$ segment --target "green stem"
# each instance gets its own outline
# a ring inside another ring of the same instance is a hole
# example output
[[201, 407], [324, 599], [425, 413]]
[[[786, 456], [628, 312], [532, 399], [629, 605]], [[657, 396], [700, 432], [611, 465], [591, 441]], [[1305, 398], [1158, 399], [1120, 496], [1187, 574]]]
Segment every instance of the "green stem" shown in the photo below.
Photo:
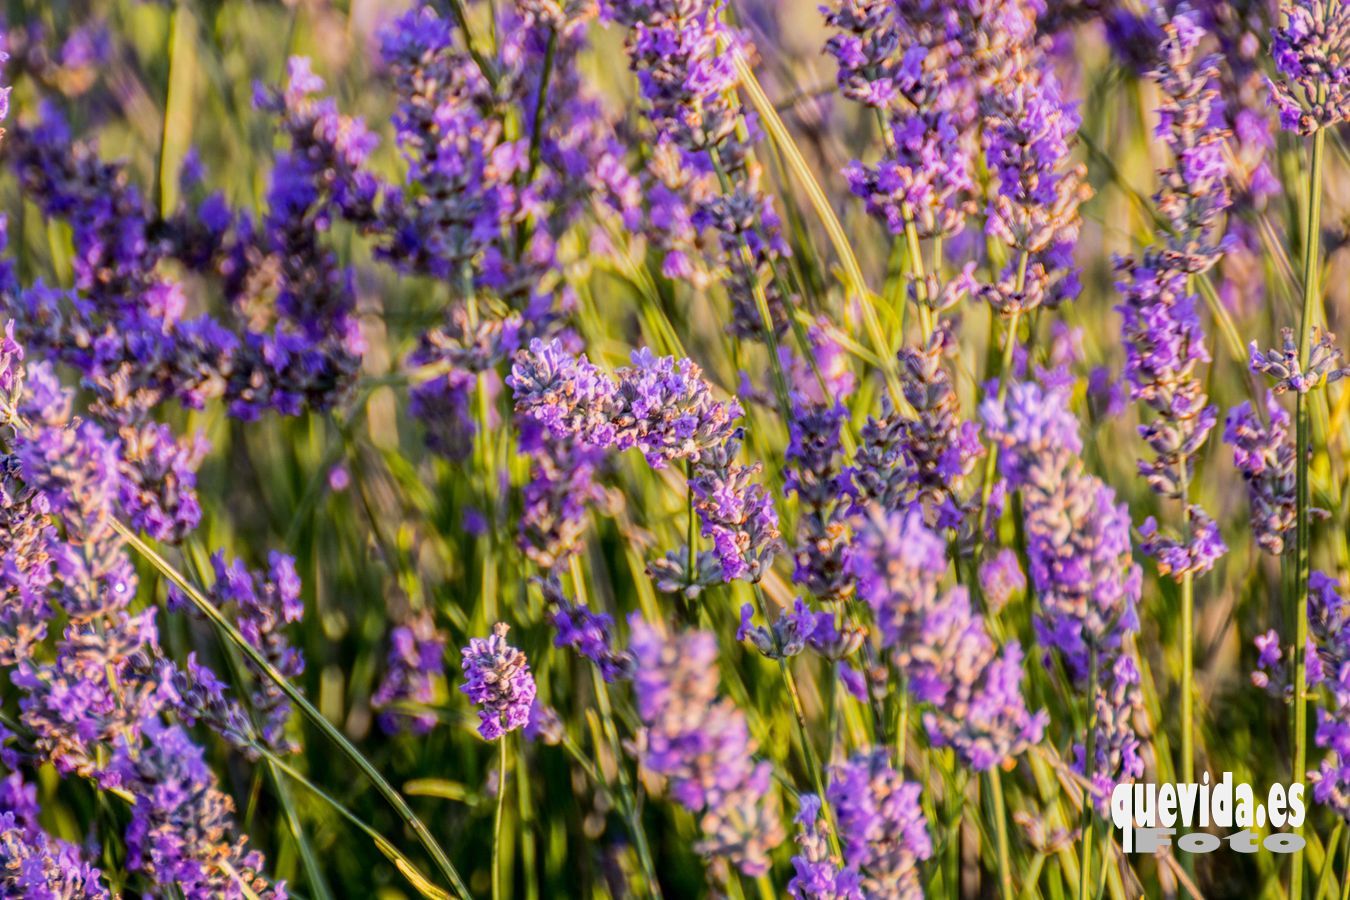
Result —
[[[823, 773], [807, 731], [804, 709], [796, 682], [786, 657], [780, 656], [777, 661], [791, 701], [798, 740], [801, 744], [808, 773], [821, 804], [822, 811], [828, 824], [828, 837], [833, 853], [842, 854], [838, 839], [837, 820], [827, 796]], [[768, 621], [768, 605], [761, 585], [756, 581], [753, 585], [755, 596], [758, 601], [761, 615]]]
[[152, 547], [119, 521], [113, 520], [111, 525], [133, 549], [165, 577], [174, 583], [202, 614], [216, 626], [249, 660], [261, 674], [273, 682], [308, 720], [352, 762], [411, 830], [431, 857], [437, 868], [460, 896], [466, 898], [471, 896], [460, 875], [444, 850], [398, 792], [384, 778], [368, 759], [296, 688], [272, 664], [260, 651], [247, 641], [234, 625], [193, 585]]
[[[1000, 367], [998, 392], [997, 396], [1000, 406], [1005, 402], [1009, 386], [1021, 315], [1021, 310], [1017, 309], [1012, 314], [1008, 321]], [[980, 503], [977, 520], [976, 541], [983, 543], [989, 503], [994, 485], [998, 458], [997, 448], [991, 445], [986, 452]], [[1019, 294], [1022, 289], [1025, 277], [1025, 253], [1017, 275], [1017, 283]]]
[[1001, 780], [1001, 772], [996, 766], [985, 773], [990, 797], [992, 802], [998, 861], [1001, 896], [1003, 900], [1013, 900], [1013, 887], [1005, 804]]
[[[1309, 458], [1312, 452], [1309, 400], [1302, 391], [1296, 393], [1296, 495], [1297, 499], [1295, 593], [1296, 600], [1294, 653], [1295, 657], [1293, 725], [1293, 782], [1300, 785], [1306, 782], [1307, 726], [1307, 681], [1308, 587], [1311, 568], [1311, 525], [1310, 521]], [[1304, 239], [1303, 278], [1303, 298], [1299, 340], [1299, 360], [1305, 372], [1309, 363], [1311, 330], [1320, 296], [1320, 240], [1322, 173], [1326, 131], [1319, 129], [1313, 134]], [[1289, 896], [1296, 899], [1302, 896], [1304, 850], [1300, 847], [1292, 857]], [[1294, 832], [1301, 838], [1304, 829], [1301, 823]]]
[[502, 856], [500, 849], [502, 842], [502, 829], [505, 798], [507, 790], [508, 762], [509, 755], [507, 746], [508, 736], [503, 734], [498, 740], [499, 752], [499, 767], [497, 791], [497, 799], [494, 820], [494, 838], [492, 852], [492, 897], [496, 900], [502, 898]]
[[[590, 665], [592, 681], [604, 733], [614, 759], [618, 783], [618, 796], [620, 809], [627, 821], [649, 888], [650, 895], [660, 900], [662, 894], [634, 790], [623, 762], [624, 758], [615, 720], [608, 685], [596, 665]], [[574, 553], [569, 562], [574, 592], [579, 603], [586, 603], [587, 595], [579, 558]]]

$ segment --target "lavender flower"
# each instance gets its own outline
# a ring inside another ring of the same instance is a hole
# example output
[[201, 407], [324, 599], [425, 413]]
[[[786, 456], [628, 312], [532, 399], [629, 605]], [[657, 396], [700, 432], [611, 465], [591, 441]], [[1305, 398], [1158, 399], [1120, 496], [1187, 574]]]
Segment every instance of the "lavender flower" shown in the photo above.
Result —
[[201, 748], [193, 744], [183, 728], [163, 726], [151, 719], [146, 725], [147, 743], [138, 749], [120, 746], [112, 769], [135, 797], [126, 837], [129, 867], [146, 872], [158, 884], [173, 884], [188, 900], [204, 900], [221, 897], [242, 900], [246, 889], [263, 900], [286, 900], [285, 884], [270, 884], [258, 874], [263, 859], [259, 853], [245, 850], [245, 839], [231, 837], [235, 827], [232, 800], [218, 790], [215, 777], [205, 764]]
[[568, 355], [557, 341], [546, 343], [537, 340], [519, 354], [507, 382], [516, 395], [516, 412], [536, 418], [557, 438], [571, 438], [595, 447], [619, 449], [639, 448], [653, 468], [663, 468], [672, 461], [689, 460], [691, 467], [690, 485], [704, 536], [712, 540], [726, 581], [742, 578], [758, 582], [780, 546], [776, 513], [764, 488], [753, 480], [760, 467], [736, 464], [742, 433], [732, 422], [742, 413], [738, 403], [713, 401], [710, 387], [693, 361], [654, 356], [648, 349], [633, 352], [632, 365], [609, 377], [585, 358]]
[[1249, 345], [1250, 367], [1253, 372], [1265, 375], [1275, 381], [1272, 390], [1276, 395], [1290, 390], [1300, 394], [1306, 394], [1326, 384], [1333, 383], [1350, 373], [1350, 367], [1342, 366], [1342, 353], [1335, 343], [1335, 336], [1314, 325], [1310, 333], [1309, 361], [1305, 369], [1300, 360], [1299, 348], [1292, 329], [1281, 328], [1281, 348], [1261, 352], [1255, 339]]
[[1013, 640], [999, 654], [982, 621], [972, 610], [966, 589], [957, 587], [950, 590], [923, 623], [922, 643], [911, 649], [913, 661], [908, 671], [909, 688], [920, 701], [934, 704], [935, 709], [922, 717], [933, 746], [952, 746], [959, 759], [977, 772], [987, 771], [1040, 741], [1048, 717], [1044, 710], [1032, 716], [1027, 710], [1020, 683], [1023, 675], [1021, 646]]
[[1054, 306], [1078, 293], [1077, 273], [1071, 262], [1080, 224], [1079, 206], [1091, 193], [1084, 180], [1085, 168], [1067, 165], [1070, 143], [1080, 121], [1072, 106], [1064, 100], [1054, 75], [1038, 65], [1030, 58], [1001, 85], [981, 97], [986, 157], [998, 188], [988, 204], [986, 232], [1008, 245], [1012, 256], [995, 284], [985, 286], [981, 294], [1003, 315], [1011, 315], [1045, 305]]
[[871, 604], [881, 636], [881, 646], [893, 654], [915, 699], [934, 708], [924, 717], [931, 739], [936, 746], [953, 746], [964, 763], [982, 772], [1039, 741], [1046, 720], [1044, 713], [1029, 715], [1020, 689], [1022, 651], [1014, 641], [998, 652], [981, 619], [973, 614], [965, 588], [955, 588], [939, 599], [938, 585], [947, 568], [945, 543], [925, 527], [917, 507], [905, 515], [875, 516], [863, 525], [849, 553], [848, 565], [857, 578], [859, 595]]
[[782, 610], [769, 627], [752, 625], [754, 606], [748, 603], [743, 605], [740, 612], [740, 623], [736, 635], [737, 641], [747, 641], [764, 656], [771, 659], [783, 659], [800, 654], [817, 631], [817, 618], [799, 596], [790, 610]]
[[631, 648], [634, 658], [634, 684], [638, 713], [644, 727], [637, 752], [644, 769], [667, 779], [673, 799], [698, 816], [704, 839], [696, 846], [701, 853], [725, 859], [753, 877], [769, 871], [768, 854], [784, 837], [772, 791], [771, 764], [756, 761], [744, 714], [728, 699], [718, 697], [717, 646], [713, 634], [692, 630], [669, 639], [634, 615], [630, 620]]
[[[1309, 580], [1309, 685], [1325, 685], [1330, 701], [1317, 713], [1316, 745], [1329, 751], [1317, 771], [1308, 773], [1315, 801], [1332, 807], [1342, 818], [1350, 817], [1350, 666], [1350, 612], [1337, 581], [1320, 571], [1313, 571]], [[1277, 644], [1273, 650], [1276, 660], [1280, 652]]]
[[1116, 504], [1113, 490], [1085, 471], [1078, 455], [1081, 445], [1076, 422], [1067, 406], [1067, 385], [1046, 388], [1032, 381], [1012, 384], [1005, 404], [991, 398], [981, 407], [990, 433], [1003, 447], [999, 462], [1005, 478], [1022, 492], [1032, 578], [1044, 612], [1036, 624], [1039, 641], [1048, 651], [1061, 650], [1073, 676], [1081, 680], [1087, 676], [1088, 649], [1111, 653], [1121, 645], [1121, 636], [1139, 629], [1136, 609], [1140, 588], [1140, 570], [1131, 560], [1129, 516], [1124, 504]]
[[629, 27], [626, 49], [642, 93], [649, 106], [649, 116], [659, 135], [681, 151], [683, 165], [698, 170], [716, 170], [722, 189], [701, 199], [691, 216], [694, 228], [715, 230], [733, 277], [726, 283], [733, 307], [732, 332], [742, 337], [787, 330], [787, 299], [774, 271], [788, 252], [770, 196], [760, 187], [761, 171], [736, 127], [747, 120], [739, 99], [733, 55], [742, 52], [743, 37], [720, 23], [721, 5], [713, 0], [601, 0], [601, 16]]
[[847, 599], [853, 592], [854, 586], [843, 562], [847, 531], [846, 481], [839, 469], [840, 431], [846, 415], [841, 405], [797, 404], [789, 426], [789, 443], [786, 453], [788, 468], [785, 478], [785, 489], [797, 495], [802, 508], [799, 520], [793, 581], [825, 602]]
[[1153, 519], [1144, 524], [1144, 551], [1158, 559], [1160, 572], [1177, 579], [1206, 572], [1227, 551], [1212, 520], [1187, 497], [1195, 458], [1217, 420], [1217, 407], [1209, 405], [1196, 367], [1210, 359], [1191, 286], [1192, 277], [1213, 267], [1222, 252], [1213, 234], [1218, 219], [1229, 206], [1228, 174], [1223, 155], [1225, 136], [1216, 86], [1217, 61], [1211, 57], [1196, 59], [1195, 50], [1203, 34], [1185, 5], [1163, 27], [1162, 61], [1155, 75], [1163, 94], [1158, 132], [1175, 157], [1175, 166], [1161, 171], [1163, 185], [1154, 200], [1172, 228], [1163, 246], [1146, 252], [1141, 261], [1129, 259], [1117, 261], [1127, 353], [1126, 375], [1133, 397], [1150, 407], [1157, 416], [1138, 430], [1156, 457], [1139, 463], [1139, 470], [1156, 493], [1186, 503], [1187, 535], [1163, 534]]
[[89, 864], [76, 846], [50, 837], [41, 827], [35, 787], [24, 781], [16, 771], [9, 775], [0, 787], [0, 892], [9, 897], [24, 898], [60, 898], [64, 900], [104, 900], [111, 895], [102, 884], [100, 871]]
[[537, 691], [524, 653], [506, 643], [505, 636], [510, 627], [502, 623], [496, 623], [491, 637], [471, 640], [468, 646], [462, 649], [462, 667], [466, 679], [460, 690], [479, 707], [479, 733], [486, 740], [496, 740], [526, 724]]
[[1225, 424], [1224, 441], [1233, 446], [1234, 465], [1240, 471], [1247, 486], [1251, 525], [1257, 544], [1273, 556], [1282, 555], [1286, 540], [1296, 525], [1295, 470], [1295, 450], [1289, 435], [1290, 416], [1277, 402], [1273, 393], [1267, 391], [1264, 424], [1250, 402], [1244, 402], [1230, 411]]
[[606, 495], [595, 479], [604, 462], [604, 451], [571, 438], [557, 438], [532, 417], [521, 417], [519, 449], [531, 458], [531, 476], [523, 491], [524, 509], [520, 519], [518, 542], [527, 557], [544, 569], [552, 569], [574, 553], [585, 529], [590, 507], [604, 503]]
[[444, 679], [445, 637], [438, 631], [429, 615], [416, 616], [409, 624], [397, 626], [390, 633], [386, 672], [372, 698], [372, 707], [380, 712], [378, 722], [387, 735], [406, 730], [418, 735], [425, 734], [435, 726], [438, 718], [431, 712], [411, 712], [397, 708], [399, 704], [410, 701], [419, 704], [430, 704], [436, 697], [436, 684]]
[[831, 852], [827, 836], [828, 824], [822, 820], [820, 798], [813, 794], [802, 794], [799, 798], [799, 811], [794, 820], [799, 829], [795, 837], [800, 852], [792, 857], [794, 876], [786, 885], [789, 895], [800, 900], [863, 900], [857, 872], [842, 869], [842, 861]]
[[1334, 0], [1280, 0], [1279, 12], [1284, 25], [1272, 29], [1271, 53], [1280, 77], [1269, 81], [1271, 95], [1280, 112], [1280, 124], [1285, 130], [1306, 134], [1340, 123], [1350, 116], [1350, 68], [1346, 68], [1347, 42], [1350, 38], [1350, 10]]
[[[1131, 559], [1129, 512], [1123, 504], [1116, 504], [1113, 490], [1083, 470], [1077, 424], [1067, 406], [1069, 383], [1043, 387], [1033, 382], [1013, 383], [1003, 404], [990, 397], [982, 409], [989, 432], [1004, 447], [999, 459], [1004, 476], [1021, 492], [1031, 574], [1043, 610], [1035, 624], [1039, 643], [1050, 653], [1059, 650], [1073, 679], [1088, 683], [1096, 710], [1095, 759], [1079, 759], [1080, 771], [1091, 771], [1097, 804], [1105, 803], [1112, 786], [1138, 776], [1143, 771], [1131, 720], [1142, 704], [1131, 640], [1139, 628], [1137, 609], [1141, 580], [1139, 567]], [[1098, 673], [1091, 673], [1090, 659], [1098, 661]], [[1089, 675], [1099, 674], [1099, 683], [1090, 683]]]
[[554, 646], [569, 647], [596, 665], [604, 679], [611, 682], [631, 675], [633, 665], [631, 654], [613, 647], [613, 618], [607, 614], [594, 612], [586, 605], [573, 602], [566, 597], [555, 577], [539, 580], [549, 610], [548, 617], [555, 630]]
[[903, 776], [891, 767], [885, 749], [858, 753], [845, 763], [831, 768], [827, 795], [838, 820], [847, 872], [857, 872], [859, 895], [870, 897], [911, 898], [923, 896], [918, 865], [932, 856], [933, 848], [919, 800], [919, 784], [904, 781]]
[[[222, 554], [216, 553], [212, 559], [216, 580], [210, 597], [219, 608], [233, 607], [236, 612], [236, 624], [245, 639], [259, 651], [278, 672], [291, 680], [304, 672], [304, 659], [300, 652], [287, 641], [284, 630], [286, 624], [301, 621], [304, 610], [300, 595], [301, 583], [292, 558], [276, 552], [270, 554], [267, 574], [249, 571], [239, 559], [227, 565]], [[272, 680], [247, 662], [254, 675], [255, 687], [251, 702], [264, 742], [275, 751], [283, 753], [296, 749], [284, 734], [291, 704]]]

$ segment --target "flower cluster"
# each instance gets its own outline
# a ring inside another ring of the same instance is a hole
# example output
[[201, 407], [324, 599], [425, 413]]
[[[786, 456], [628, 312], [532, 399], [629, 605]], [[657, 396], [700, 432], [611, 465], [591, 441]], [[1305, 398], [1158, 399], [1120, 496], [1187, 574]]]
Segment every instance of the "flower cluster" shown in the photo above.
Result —
[[101, 873], [87, 862], [77, 847], [49, 836], [41, 827], [35, 788], [14, 771], [0, 785], [0, 893], [15, 898], [59, 898], [71, 900], [105, 900], [111, 895], [100, 881]]
[[199, 900], [210, 898], [285, 900], [287, 894], [283, 884], [270, 885], [257, 874], [263, 862], [260, 853], [245, 850], [245, 838], [230, 839], [234, 828], [233, 801], [218, 789], [216, 778], [203, 759], [203, 752], [180, 727], [162, 726], [153, 720], [147, 723], [145, 745], [135, 750], [124, 744], [119, 747], [111, 768], [122, 784], [137, 787], [126, 836], [130, 868], [144, 871], [159, 884], [175, 884], [184, 897]]
[[[223, 684], [193, 658], [185, 673], [159, 651], [154, 608], [131, 612], [138, 580], [112, 522], [119, 511], [122, 448], [94, 422], [73, 418], [73, 393], [59, 383], [51, 366], [43, 361], [28, 368], [13, 423], [12, 454], [1, 459], [7, 524], [17, 524], [20, 543], [8, 545], [4, 579], [6, 606], [6, 664], [18, 693], [19, 720], [36, 763], [51, 763], [61, 774], [75, 773], [136, 797], [126, 835], [129, 865], [190, 898], [255, 896], [285, 898], [284, 885], [271, 885], [260, 875], [262, 855], [244, 850], [244, 838], [236, 838], [230, 799], [218, 791], [198, 747], [181, 727], [165, 725], [165, 717], [175, 715], [187, 722], [206, 721], [240, 746], [257, 740], [247, 719], [225, 695]], [[235, 584], [240, 626], [262, 650], [284, 664], [287, 652], [274, 628], [279, 620], [293, 614], [299, 587], [293, 568], [275, 560], [272, 581], [251, 595]], [[259, 689], [267, 739], [279, 742], [284, 709], [268, 690]], [[59, 608], [65, 624], [51, 655], [34, 653], [34, 640]]]
[[[1078, 276], [1072, 258], [1080, 226], [1079, 206], [1092, 194], [1084, 179], [1085, 167], [1069, 164], [1069, 153], [1079, 120], [1073, 104], [1065, 98], [1059, 82], [1034, 48], [1020, 43], [1007, 60], [1013, 71], [980, 97], [986, 160], [998, 186], [987, 207], [986, 233], [1008, 245], [1011, 257], [995, 283], [984, 286], [980, 294], [1001, 314], [1009, 316], [1044, 306], [1054, 306], [1079, 294]], [[1019, 4], [1009, 4], [1008, 17], [1026, 16]]]
[[856, 896], [909, 898], [922, 896], [919, 864], [931, 857], [933, 846], [919, 801], [920, 785], [907, 781], [890, 764], [885, 749], [858, 752], [845, 763], [830, 768], [827, 796], [838, 820], [839, 836], [843, 846], [845, 868], [835, 876], [835, 885], [846, 890], [838, 896], [851, 896], [846, 892], [856, 883]]
[[1271, 53], [1280, 77], [1269, 81], [1271, 95], [1279, 110], [1281, 127], [1304, 135], [1343, 122], [1350, 116], [1350, 67], [1346, 61], [1350, 40], [1350, 10], [1336, 0], [1281, 0], [1278, 9], [1283, 24], [1272, 30]]
[[1191, 280], [1217, 263], [1221, 249], [1214, 236], [1217, 221], [1229, 205], [1228, 173], [1224, 158], [1225, 132], [1216, 82], [1219, 65], [1214, 57], [1197, 58], [1196, 50], [1203, 33], [1184, 6], [1163, 27], [1162, 60], [1155, 74], [1163, 95], [1158, 132], [1175, 157], [1175, 165], [1161, 173], [1162, 187], [1155, 197], [1158, 210], [1171, 226], [1163, 246], [1146, 251], [1142, 258], [1116, 262], [1127, 355], [1126, 375], [1133, 397], [1154, 411], [1155, 418], [1138, 429], [1155, 456], [1139, 462], [1139, 471], [1156, 493], [1185, 503], [1186, 534], [1178, 536], [1162, 531], [1151, 518], [1144, 526], [1146, 552], [1158, 560], [1160, 571], [1175, 578], [1207, 572], [1226, 550], [1213, 521], [1188, 498], [1195, 459], [1218, 418], [1217, 407], [1210, 405], [1196, 367], [1210, 360]]
[[644, 769], [667, 779], [672, 797], [698, 817], [704, 837], [697, 848], [705, 854], [726, 859], [748, 875], [761, 875], [769, 869], [768, 854], [784, 837], [773, 792], [770, 763], [756, 760], [745, 716], [730, 700], [718, 697], [717, 644], [712, 633], [693, 631], [669, 637], [634, 616], [630, 623], [637, 711], [644, 727], [638, 754]]
[[472, 639], [467, 647], [462, 649], [462, 667], [466, 679], [460, 690], [479, 707], [479, 732], [485, 740], [497, 740], [527, 723], [536, 692], [536, 686], [524, 653], [508, 644], [505, 638], [509, 626], [497, 622], [490, 637]]
[[596, 666], [606, 681], [630, 677], [633, 665], [631, 653], [615, 649], [613, 639], [613, 618], [607, 614], [594, 612], [587, 605], [572, 602], [564, 593], [555, 577], [539, 580], [549, 610], [548, 617], [555, 630], [554, 645], [560, 647], [569, 647]]
[[[304, 613], [300, 581], [293, 558], [275, 551], [269, 557], [267, 574], [251, 571], [238, 559], [227, 565], [222, 554], [214, 554], [212, 561], [216, 580], [209, 597], [219, 609], [233, 608], [237, 626], [245, 639], [258, 650], [277, 672], [290, 680], [304, 672], [304, 659], [300, 651], [287, 641], [284, 631], [286, 624], [300, 621]], [[290, 703], [276, 684], [247, 662], [254, 675], [255, 689], [250, 701], [261, 739], [274, 750], [282, 753], [296, 748], [285, 736], [285, 728], [290, 712]]]
[[557, 438], [570, 438], [590, 446], [620, 450], [637, 447], [655, 469], [683, 459], [690, 463], [690, 486], [704, 537], [711, 538], [726, 581], [742, 578], [757, 582], [780, 546], [777, 517], [767, 493], [754, 479], [759, 467], [735, 463], [743, 434], [733, 421], [741, 415], [739, 403], [716, 401], [698, 366], [691, 361], [655, 356], [647, 349], [634, 351], [631, 365], [610, 376], [582, 356], [568, 354], [559, 343], [536, 340], [518, 356], [507, 382], [514, 392], [517, 413], [535, 418]]
[[848, 553], [848, 566], [857, 578], [859, 595], [871, 605], [880, 633], [882, 647], [894, 655], [914, 698], [933, 707], [923, 721], [936, 746], [952, 746], [963, 762], [977, 771], [986, 771], [1040, 740], [1046, 720], [1044, 713], [1029, 714], [1021, 690], [1022, 650], [1015, 641], [999, 651], [988, 634], [983, 620], [973, 612], [966, 589], [957, 586], [939, 597], [939, 584], [948, 567], [944, 542], [925, 526], [917, 507], [906, 514], [875, 515], [863, 525]]
[[982, 409], [989, 432], [1001, 445], [1000, 465], [1007, 480], [1022, 494], [1024, 522], [1032, 579], [1043, 611], [1036, 621], [1037, 636], [1047, 655], [1058, 649], [1072, 677], [1092, 690], [1097, 711], [1096, 759], [1087, 761], [1102, 801], [1104, 787], [1141, 775], [1144, 763], [1136, 751], [1132, 719], [1141, 702], [1131, 639], [1140, 627], [1137, 612], [1142, 572], [1132, 560], [1128, 509], [1116, 503], [1114, 491], [1084, 470], [1077, 424], [1068, 407], [1068, 384], [1021, 382], [1012, 384], [1005, 402], [989, 399]]
[[1296, 495], [1295, 449], [1289, 435], [1290, 416], [1277, 402], [1273, 393], [1266, 393], [1264, 421], [1252, 404], [1246, 401], [1229, 411], [1222, 439], [1233, 447], [1233, 460], [1247, 487], [1253, 536], [1260, 547], [1275, 556], [1281, 555], [1296, 522]]
[[437, 683], [444, 680], [446, 642], [429, 615], [423, 614], [412, 619], [410, 623], [397, 626], [390, 631], [385, 673], [372, 698], [372, 707], [379, 711], [379, 725], [386, 733], [393, 734], [405, 730], [418, 735], [428, 733], [438, 720], [429, 710], [422, 712], [400, 708], [404, 704], [428, 705], [435, 699]]
[[754, 128], [741, 106], [734, 58], [745, 51], [742, 37], [721, 23], [722, 3], [709, 0], [601, 0], [601, 15], [628, 28], [627, 53], [658, 136], [677, 151], [678, 165], [699, 172], [715, 172], [720, 189], [685, 198], [693, 209], [691, 224], [697, 229], [715, 232], [732, 276], [726, 286], [732, 301], [732, 332], [742, 337], [781, 333], [787, 329], [787, 306], [794, 301], [784, 296], [778, 272], [788, 253], [771, 197], [761, 187], [762, 172], [741, 132]]

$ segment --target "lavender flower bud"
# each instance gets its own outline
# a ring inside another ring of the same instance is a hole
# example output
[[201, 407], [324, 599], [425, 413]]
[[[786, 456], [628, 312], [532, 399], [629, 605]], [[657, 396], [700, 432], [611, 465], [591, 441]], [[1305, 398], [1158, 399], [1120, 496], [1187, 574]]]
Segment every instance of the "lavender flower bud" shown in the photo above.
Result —
[[1278, 556], [1283, 553], [1286, 539], [1296, 525], [1296, 496], [1295, 449], [1289, 437], [1290, 416], [1267, 391], [1265, 409], [1269, 425], [1263, 423], [1250, 402], [1244, 402], [1230, 411], [1226, 421], [1223, 441], [1233, 446], [1233, 459], [1247, 486], [1251, 526], [1258, 545], [1268, 553]]
[[481, 707], [479, 732], [485, 740], [496, 740], [526, 724], [537, 691], [524, 653], [506, 643], [505, 636], [510, 626], [497, 622], [490, 637], [473, 639], [462, 651], [462, 666], [466, 679], [460, 690], [473, 702]]
[[1335, 336], [1314, 325], [1310, 333], [1309, 361], [1305, 371], [1300, 361], [1299, 349], [1292, 328], [1281, 329], [1282, 342], [1280, 348], [1261, 352], [1255, 340], [1249, 344], [1250, 369], [1274, 379], [1273, 392], [1278, 394], [1291, 390], [1303, 395], [1323, 385], [1332, 383], [1350, 373], [1350, 367], [1341, 366], [1342, 353], [1335, 343]]
[[436, 685], [444, 679], [445, 637], [438, 631], [429, 614], [413, 618], [411, 623], [398, 626], [391, 631], [386, 671], [372, 698], [372, 707], [378, 711], [380, 728], [387, 734], [395, 734], [406, 729], [413, 734], [420, 735], [429, 732], [437, 722], [436, 716], [430, 712], [420, 713], [398, 709], [400, 704], [410, 702], [424, 705], [432, 703], [436, 695]]
[[1333, 126], [1350, 118], [1350, 72], [1345, 61], [1350, 51], [1350, 10], [1335, 0], [1280, 0], [1279, 15], [1284, 24], [1272, 29], [1271, 50], [1280, 78], [1268, 81], [1272, 98], [1279, 109], [1281, 126], [1286, 130], [1308, 135], [1320, 128]]

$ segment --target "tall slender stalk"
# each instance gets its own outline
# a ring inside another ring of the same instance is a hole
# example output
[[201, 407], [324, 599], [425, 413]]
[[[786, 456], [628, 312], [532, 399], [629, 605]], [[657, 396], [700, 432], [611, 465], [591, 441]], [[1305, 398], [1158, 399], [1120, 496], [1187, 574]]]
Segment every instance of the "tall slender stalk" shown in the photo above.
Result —
[[[1296, 498], [1295, 635], [1293, 651], [1295, 656], [1293, 720], [1293, 783], [1303, 785], [1306, 780], [1307, 731], [1307, 654], [1309, 583], [1311, 568], [1311, 544], [1309, 458], [1312, 452], [1310, 410], [1307, 396], [1299, 390], [1295, 395], [1296, 437]], [[1303, 292], [1299, 339], [1299, 358], [1301, 367], [1306, 371], [1310, 355], [1310, 336], [1315, 314], [1315, 305], [1320, 301], [1320, 244], [1322, 173], [1325, 144], [1325, 130], [1319, 128], [1313, 135], [1307, 199], [1307, 214], [1304, 231]], [[1301, 846], [1292, 857], [1289, 895], [1294, 898], [1302, 897], [1304, 855]], [[1301, 839], [1304, 826], [1300, 823], [1295, 832]]]
[[1010, 900], [1014, 897], [1005, 804], [1002, 786], [1001, 772], [996, 766], [985, 773], [988, 790], [993, 808], [1001, 896], [1003, 900]]
[[[624, 757], [615, 721], [608, 686], [597, 666], [591, 664], [590, 669], [603, 731], [615, 762], [618, 785], [617, 795], [621, 812], [625, 817], [647, 881], [650, 895], [660, 900], [662, 894], [634, 790], [623, 762]], [[578, 556], [573, 554], [569, 562], [573, 588], [579, 602], [586, 603], [587, 596], [585, 583]]]
[[[803, 705], [797, 685], [786, 657], [779, 657], [778, 662], [791, 701], [798, 740], [801, 744], [808, 773], [820, 801], [822, 810], [829, 825], [828, 839], [834, 852], [840, 853], [837, 822], [827, 796], [823, 773], [807, 730]], [[768, 605], [761, 586], [755, 581], [753, 588], [762, 616], [768, 621]]]
[[503, 862], [501, 853], [503, 816], [507, 786], [509, 755], [507, 745], [509, 734], [505, 734], [498, 738], [499, 756], [497, 799], [494, 820], [494, 835], [492, 851], [492, 895], [495, 900], [502, 898], [502, 868]]

